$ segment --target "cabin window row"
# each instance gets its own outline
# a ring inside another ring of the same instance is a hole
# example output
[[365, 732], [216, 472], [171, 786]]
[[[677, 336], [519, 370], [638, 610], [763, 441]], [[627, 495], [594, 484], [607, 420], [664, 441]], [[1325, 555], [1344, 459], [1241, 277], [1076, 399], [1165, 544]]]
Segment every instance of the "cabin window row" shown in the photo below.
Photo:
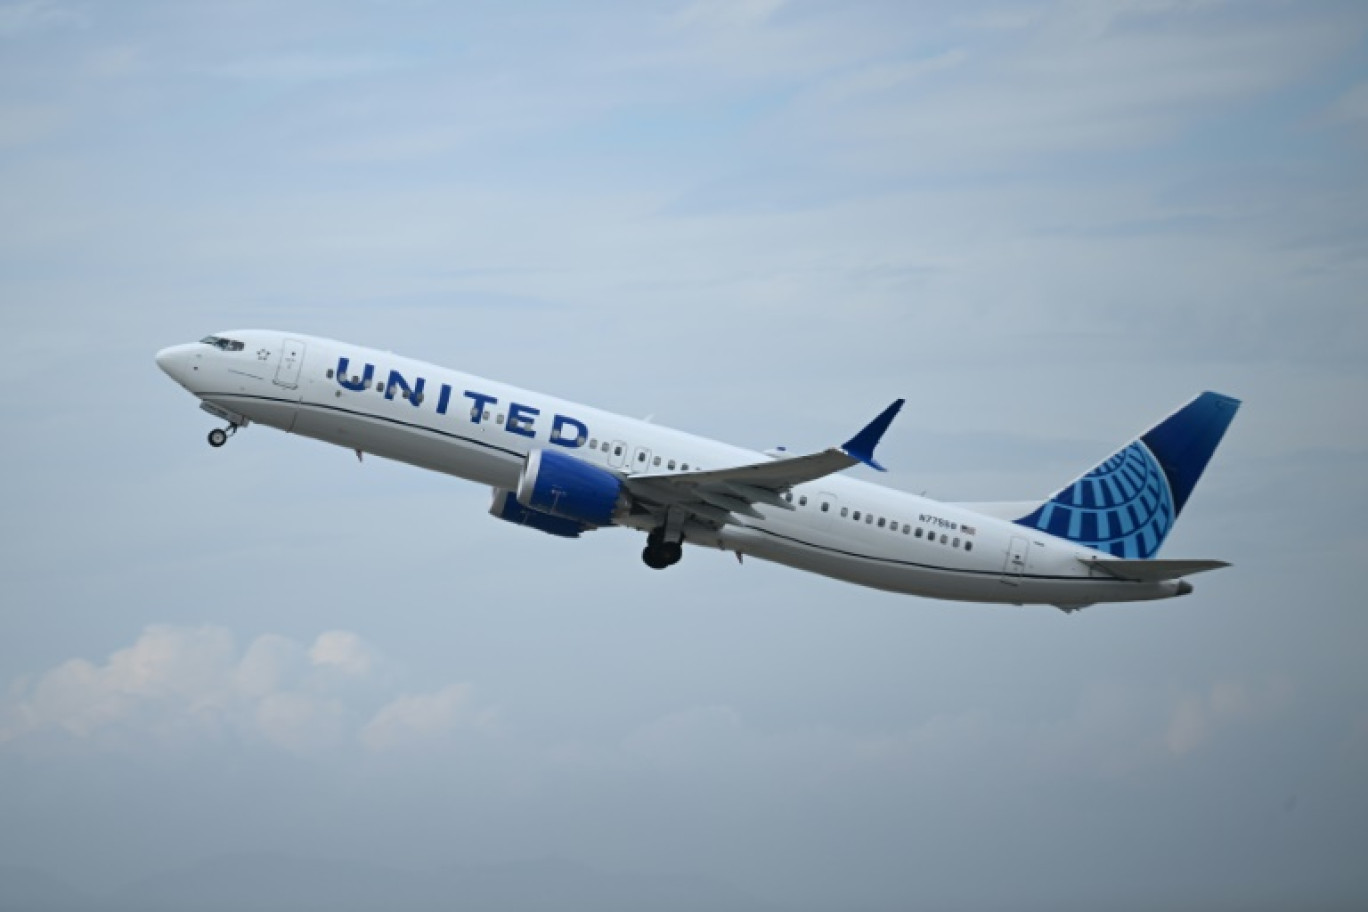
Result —
[[[660, 456], [651, 456], [647, 450], [642, 450], [637, 453], [637, 462], [644, 466], [649, 458], [651, 466], [658, 468], [664, 467], [669, 471], [690, 471], [690, 464], [686, 462], [682, 463], [674, 459], [667, 460]], [[591, 450], [607, 453], [611, 450], [613, 457], [622, 457], [627, 449], [626, 444], [620, 443], [612, 443], [606, 440], [601, 442], [596, 438], [591, 438], [588, 445]]]
[[[891, 532], [907, 535], [933, 543], [937, 541], [937, 532], [928, 531], [923, 527], [913, 527], [908, 523], [892, 520], [863, 511], [842, 507], [840, 511], [841, 517], [851, 519], [856, 522], [863, 521], [867, 524], [882, 528], [888, 528]], [[938, 543], [969, 551], [973, 550], [973, 541], [940, 533]], [[808, 496], [800, 495], [797, 500], [800, 508], [808, 505]], [[824, 501], [819, 505], [822, 512], [829, 512], [830, 502]], [[791, 492], [785, 495], [785, 500], [790, 503], [794, 503], [794, 496]]]
[[[405, 400], [409, 400], [411, 395], [414, 403], [420, 404], [425, 400], [422, 392], [411, 393], [410, 390], [396, 384], [390, 387], [388, 394], [392, 396], [398, 395]], [[385, 393], [386, 389], [384, 381], [376, 381], [375, 386], [375, 392]], [[351, 384], [358, 386], [361, 382], [360, 376], [354, 374], [351, 378]], [[330, 368], [326, 372], [327, 379], [333, 379], [335, 375], [334, 370]], [[488, 419], [488, 411], [483, 416]], [[472, 410], [473, 418], [476, 413]]]

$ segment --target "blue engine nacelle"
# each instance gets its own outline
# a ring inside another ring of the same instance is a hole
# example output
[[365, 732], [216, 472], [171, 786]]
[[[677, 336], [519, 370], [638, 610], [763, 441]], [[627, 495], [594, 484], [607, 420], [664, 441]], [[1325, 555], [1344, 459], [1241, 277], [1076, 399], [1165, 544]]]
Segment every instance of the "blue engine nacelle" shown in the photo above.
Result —
[[516, 491], [516, 501], [526, 508], [593, 527], [610, 525], [615, 512], [624, 501], [623, 482], [617, 475], [569, 455], [552, 450], [536, 449], [529, 454]]
[[515, 492], [495, 488], [493, 503], [490, 510], [491, 515], [503, 520], [562, 537], [575, 538], [590, 527], [582, 523], [526, 508], [517, 501]]

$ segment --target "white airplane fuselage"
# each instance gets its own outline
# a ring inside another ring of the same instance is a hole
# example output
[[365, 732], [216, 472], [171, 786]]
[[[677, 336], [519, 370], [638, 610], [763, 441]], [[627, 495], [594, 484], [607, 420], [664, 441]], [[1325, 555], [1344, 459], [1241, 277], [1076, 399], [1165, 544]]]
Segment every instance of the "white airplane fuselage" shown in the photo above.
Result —
[[[157, 354], [158, 365], [215, 413], [236, 425], [250, 422], [488, 485], [500, 491], [516, 491], [531, 452], [549, 448], [626, 478], [720, 469], [766, 461], [765, 454], [382, 351], [311, 336], [258, 330], [229, 333], [237, 351], [199, 343], [171, 347]], [[1181, 580], [1141, 581], [1113, 579], [1083, 561], [1109, 558], [1077, 543], [989, 515], [838, 474], [794, 486], [785, 498], [791, 509], [759, 503], [751, 515], [734, 515], [717, 527], [692, 522], [683, 528], [684, 543], [722, 549], [873, 588], [933, 598], [993, 603], [1050, 604], [1070, 608], [1098, 602], [1150, 600], [1184, 594], [1192, 588]], [[613, 523], [650, 532], [657, 519], [625, 510]]]

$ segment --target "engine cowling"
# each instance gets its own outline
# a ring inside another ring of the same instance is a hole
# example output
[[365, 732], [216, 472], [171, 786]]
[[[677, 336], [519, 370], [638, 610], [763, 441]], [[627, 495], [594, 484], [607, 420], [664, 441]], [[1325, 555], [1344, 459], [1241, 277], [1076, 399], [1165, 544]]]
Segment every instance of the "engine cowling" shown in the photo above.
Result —
[[570, 520], [592, 527], [611, 525], [614, 513], [624, 500], [623, 481], [613, 473], [568, 455], [553, 450], [537, 449], [529, 454], [517, 487], [516, 500], [523, 506], [552, 516]]
[[590, 527], [580, 522], [555, 516], [525, 507], [518, 502], [514, 492], [495, 488], [493, 501], [490, 511], [491, 515], [503, 520], [561, 537], [574, 538]]

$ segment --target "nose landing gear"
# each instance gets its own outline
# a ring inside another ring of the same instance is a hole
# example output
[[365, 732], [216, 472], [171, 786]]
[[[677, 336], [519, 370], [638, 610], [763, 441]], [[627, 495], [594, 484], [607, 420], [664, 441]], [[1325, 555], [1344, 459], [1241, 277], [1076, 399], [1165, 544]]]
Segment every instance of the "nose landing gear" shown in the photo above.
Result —
[[228, 438], [236, 434], [239, 429], [248, 425], [251, 421], [246, 417], [230, 411], [210, 402], [202, 401], [199, 407], [204, 411], [228, 423], [225, 428], [216, 428], [208, 433], [208, 443], [215, 448], [221, 447], [227, 442]]
[[240, 425], [231, 424], [224, 428], [216, 428], [210, 431], [208, 435], [208, 442], [212, 447], [217, 448], [221, 447], [226, 443], [230, 436], [235, 435]]

